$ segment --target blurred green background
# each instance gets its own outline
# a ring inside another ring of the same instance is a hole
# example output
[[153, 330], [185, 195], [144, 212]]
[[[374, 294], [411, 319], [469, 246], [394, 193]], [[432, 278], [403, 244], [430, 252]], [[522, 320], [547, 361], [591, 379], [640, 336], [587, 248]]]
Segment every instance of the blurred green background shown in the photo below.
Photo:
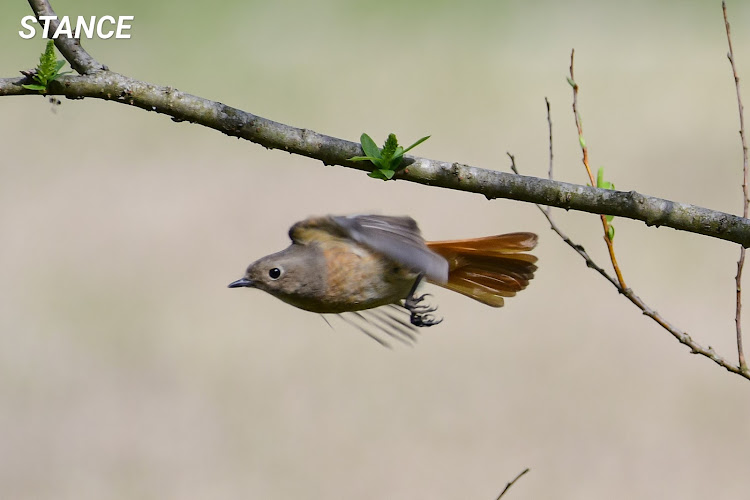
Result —
[[[51, 105], [42, 97], [0, 98], [0, 497], [18, 499], [233, 499], [237, 498], [492, 499], [525, 466], [533, 469], [506, 496], [515, 499], [745, 498], [750, 490], [750, 405], [747, 382], [694, 355], [632, 307], [554, 235], [534, 206], [404, 183], [371, 181], [365, 174], [266, 149], [157, 114], [94, 99]], [[557, 179], [586, 184], [571, 112], [571, 90], [565, 79], [574, 46], [581, 110], [593, 167], [603, 166], [617, 187], [740, 214], [741, 155], [736, 104], [719, 1], [601, 2], [383, 1], [178, 2], [54, 1], [58, 15], [134, 15], [132, 39], [84, 42], [94, 57], [120, 73], [230, 104], [267, 118], [354, 141], [364, 130], [379, 141], [394, 131], [405, 144], [431, 133], [416, 152], [422, 156], [508, 171], [508, 150], [524, 174], [546, 176], [548, 150], [544, 96], [552, 102]], [[310, 214], [368, 212], [413, 215], [428, 239], [450, 239], [524, 230], [540, 233], [538, 276], [527, 290], [497, 311], [446, 291], [432, 290], [446, 322], [422, 333], [417, 347], [386, 350], [339, 321], [332, 331], [318, 316], [292, 308], [259, 291], [226, 289], [251, 260], [286, 247], [288, 225]], [[724, 242], [616, 218], [616, 247], [628, 284], [652, 306], [703, 343], [734, 360], [734, 279], [739, 248]], [[44, 42], [19, 38], [20, 19], [31, 11], [25, 1], [5, 1], [0, 18], [1, 75], [12, 76], [35, 65]], [[595, 216], [555, 211], [558, 224], [606, 265], [600, 225]], [[740, 75], [750, 79], [750, 3], [728, 1]]]

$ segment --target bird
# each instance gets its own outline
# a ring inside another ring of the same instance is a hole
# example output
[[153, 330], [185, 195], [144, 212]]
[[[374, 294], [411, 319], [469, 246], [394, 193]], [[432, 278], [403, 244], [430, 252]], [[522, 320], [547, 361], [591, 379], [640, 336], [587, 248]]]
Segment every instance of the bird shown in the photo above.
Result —
[[[285, 249], [261, 258], [250, 264], [243, 277], [228, 284], [229, 288], [247, 287], [262, 290], [295, 307], [320, 314], [339, 314], [352, 313], [356, 318], [373, 323], [364, 313], [375, 309], [379, 328], [392, 337], [397, 333], [413, 341], [416, 327], [429, 327], [442, 322], [433, 315], [437, 308], [426, 305], [424, 301], [430, 294], [417, 295], [417, 289], [423, 280], [459, 293], [492, 307], [503, 307], [505, 298], [514, 296], [528, 285], [536, 270], [537, 257], [528, 253], [537, 245], [537, 235], [530, 232], [518, 232], [478, 238], [431, 242], [424, 240], [416, 221], [408, 216], [366, 215], [327, 215], [310, 217], [292, 225], [288, 232], [292, 244]], [[388, 346], [387, 342], [357, 324], [356, 326], [382, 344]], [[394, 311], [406, 312], [409, 319], [399, 317]]]

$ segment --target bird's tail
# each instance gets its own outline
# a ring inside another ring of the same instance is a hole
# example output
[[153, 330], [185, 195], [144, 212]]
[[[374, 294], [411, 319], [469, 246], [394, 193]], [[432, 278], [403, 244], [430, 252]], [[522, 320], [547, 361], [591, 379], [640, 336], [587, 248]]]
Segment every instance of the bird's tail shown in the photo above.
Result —
[[449, 263], [449, 275], [447, 283], [434, 283], [440, 286], [457, 292], [494, 307], [501, 307], [504, 303], [504, 297], [511, 297], [526, 287], [535, 274], [537, 257], [524, 252], [532, 250], [537, 244], [537, 235], [533, 233], [519, 232], [501, 235], [472, 239], [432, 242], [427, 242], [427, 246], [436, 253], [444, 257]]

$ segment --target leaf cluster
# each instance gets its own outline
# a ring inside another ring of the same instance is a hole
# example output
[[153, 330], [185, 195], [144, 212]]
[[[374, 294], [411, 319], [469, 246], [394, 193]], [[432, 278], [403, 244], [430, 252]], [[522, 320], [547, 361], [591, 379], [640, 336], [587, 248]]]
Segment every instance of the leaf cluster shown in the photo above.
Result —
[[360, 138], [360, 143], [366, 156], [359, 156], [348, 159], [351, 161], [369, 161], [377, 168], [368, 174], [371, 177], [386, 180], [392, 179], [396, 172], [401, 169], [401, 165], [404, 154], [418, 145], [427, 140], [431, 136], [426, 136], [420, 139], [405, 149], [399, 145], [395, 134], [391, 133], [386, 140], [382, 149], [378, 147], [368, 134], [363, 133]]
[[56, 60], [55, 54], [54, 43], [52, 40], [48, 40], [45, 51], [40, 55], [39, 62], [31, 78], [37, 83], [33, 84], [24, 84], [23, 87], [30, 90], [36, 90], [42, 93], [46, 93], [49, 83], [55, 80], [60, 76], [71, 72], [59, 72], [65, 63], [65, 60]]

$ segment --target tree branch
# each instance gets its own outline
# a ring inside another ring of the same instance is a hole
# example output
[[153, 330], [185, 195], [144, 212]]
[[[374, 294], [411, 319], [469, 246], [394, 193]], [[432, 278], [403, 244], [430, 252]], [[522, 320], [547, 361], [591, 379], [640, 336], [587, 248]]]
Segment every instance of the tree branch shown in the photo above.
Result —
[[[734, 242], [746, 247], [750, 246], [750, 220], [741, 217], [696, 206], [643, 195], [633, 191], [627, 192], [602, 189], [484, 169], [467, 165], [416, 157], [405, 157], [407, 168], [395, 175], [397, 179], [481, 194], [489, 199], [504, 198], [562, 208], [640, 220], [651, 226], [664, 226]], [[242, 138], [271, 149], [278, 149], [319, 160], [328, 165], [338, 165], [361, 170], [369, 170], [365, 162], [351, 162], [349, 158], [364, 154], [359, 144], [269, 120], [221, 103], [188, 94], [171, 87], [163, 87], [136, 80], [111, 71], [102, 70], [91, 74], [76, 76], [64, 76], [49, 84], [48, 93], [78, 99], [89, 97], [117, 102], [168, 115], [176, 121], [186, 121], [212, 128], [230, 136]], [[0, 96], [23, 95], [39, 95], [34, 91], [22, 88], [20, 84], [29, 82], [26, 78], [0, 78]]]
[[[58, 49], [80, 76], [64, 76], [48, 84], [48, 94], [77, 99], [88, 97], [114, 101], [171, 116], [174, 121], [187, 121], [215, 129], [227, 135], [242, 138], [271, 149], [278, 149], [320, 160], [325, 164], [369, 170], [365, 162], [353, 162], [348, 159], [364, 154], [359, 144], [272, 121], [221, 103], [188, 94], [171, 87], [153, 85], [110, 71], [87, 53], [78, 40], [62, 35], [55, 42]], [[600, 189], [537, 178], [520, 176], [461, 164], [408, 156], [404, 158], [407, 167], [395, 175], [397, 179], [482, 194], [489, 199], [505, 198], [562, 208], [629, 218], [644, 221], [647, 225], [664, 226], [739, 243], [744, 247], [750, 246], [750, 220], [740, 217], [687, 204], [646, 196], [633, 191], [627, 192]], [[36, 91], [25, 89], [20, 85], [30, 82], [28, 77], [0, 79], [0, 96], [23, 95], [38, 95]], [[38, 19], [42, 15], [56, 16], [47, 0], [27, 0]], [[52, 31], [57, 28], [57, 21], [51, 21]]]

